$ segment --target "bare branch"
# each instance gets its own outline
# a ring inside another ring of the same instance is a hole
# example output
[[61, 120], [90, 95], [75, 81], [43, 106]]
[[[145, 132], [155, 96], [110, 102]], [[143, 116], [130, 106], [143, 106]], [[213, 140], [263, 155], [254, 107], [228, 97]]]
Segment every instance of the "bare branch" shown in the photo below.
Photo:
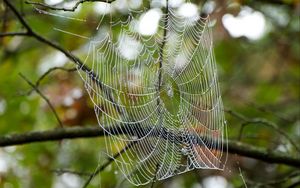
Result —
[[293, 122], [297, 120], [295, 119], [290, 119], [286, 117], [282, 114], [280, 114], [273, 111], [275, 110], [270, 109], [267, 107], [259, 105], [254, 102], [250, 101], [248, 105], [256, 109], [257, 110], [262, 111], [260, 112], [268, 113], [279, 119], [288, 123], [293, 123]]
[[[105, 131], [99, 127], [74, 127], [72, 128], [62, 128], [45, 131], [39, 131], [29, 132], [21, 134], [14, 134], [10, 135], [0, 136], [0, 147], [16, 145], [27, 144], [37, 142], [55, 141], [65, 139], [86, 138], [104, 136]], [[228, 149], [229, 153], [236, 154], [241, 156], [248, 157], [256, 159], [261, 160], [268, 163], [273, 163], [289, 165], [289, 166], [294, 167], [300, 168], [300, 159], [296, 158], [284, 153], [275, 151], [271, 151], [261, 148], [247, 144], [235, 141], [228, 140], [228, 142], [223, 144], [228, 144]], [[111, 132], [119, 132], [120, 126], [111, 126], [108, 131]]]
[[108, 161], [102, 165], [97, 167], [97, 168], [93, 174], [88, 178], [83, 187], [84, 188], [86, 188], [95, 176], [97, 175], [113, 162], [115, 158], [116, 158], [123, 154], [126, 150], [130, 148], [135, 144], [138, 142], [130, 142], [130, 143], [126, 145], [123, 149], [114, 155], [112, 156], [114, 157], [108, 158]]
[[274, 180], [269, 181], [265, 182], [256, 182], [249, 180], [247, 180], [247, 182], [256, 187], [262, 187], [273, 186], [277, 186], [287, 182], [292, 179], [295, 178], [300, 177], [300, 171], [294, 171], [290, 173], [285, 176], [285, 177]]
[[73, 7], [69, 8], [60, 7], [48, 5], [40, 2], [26, 1], [24, 2], [27, 4], [35, 5], [38, 6], [49, 9], [59, 11], [65, 11], [74, 12], [78, 7], [80, 5], [86, 2], [101, 2], [110, 3], [114, 2], [110, 0], [105, 1], [107, 0], [81, 0], [77, 1], [75, 5]]
[[286, 5], [291, 6], [295, 3], [293, 1], [277, 0], [261, 0], [257, 1], [251, 0], [242, 0], [242, 3], [245, 4], [253, 4], [255, 2], [267, 3], [281, 5]]
[[[32, 37], [41, 42], [61, 52], [74, 63], [78, 66], [80, 70], [84, 71], [95, 83], [99, 86], [100, 90], [103, 90], [104, 86], [102, 82], [100, 80], [98, 75], [96, 74], [88, 67], [77, 57], [57, 44], [49, 40], [38, 34], [34, 31], [32, 29], [17, 10], [11, 3], [9, 0], [3, 0], [5, 4], [9, 7], [16, 16], [22, 25], [26, 28], [27, 32], [27, 36]], [[114, 103], [114, 99], [110, 92], [105, 92], [106, 98], [110, 101]], [[120, 113], [122, 112], [119, 107], [115, 105], [116, 110]]]
[[32, 33], [32, 29], [31, 28], [23, 18], [22, 16], [14, 6], [7, 0], [3, 0], [6, 5], [11, 9], [18, 19], [28, 32], [28, 34]]
[[133, 146], [133, 145], [138, 142], [131, 142], [120, 151], [113, 156], [114, 157], [108, 158], [108, 159], [104, 164], [100, 166], [99, 164], [95, 171], [96, 172], [91, 173], [76, 171], [64, 169], [53, 170], [53, 172], [55, 172], [59, 175], [66, 173], [77, 174], [75, 175], [85, 176], [89, 176], [84, 185], [83, 184], [83, 188], [87, 187], [95, 176], [97, 175], [107, 168], [114, 160], [114, 159], [118, 157], [128, 149]]
[[9, 32], [5, 33], [0, 33], [0, 38], [4, 37], [8, 37], [21, 36], [28, 36], [28, 32]]
[[67, 173], [74, 174], [81, 176], [90, 176], [93, 174], [91, 173], [85, 172], [81, 172], [72, 170], [62, 169], [55, 169], [53, 170], [50, 171], [57, 173], [55, 174], [60, 175]]
[[77, 70], [76, 68], [72, 68], [58, 67], [53, 67], [49, 69], [40, 77], [39, 78], [36, 82], [35, 86], [38, 87], [43, 79], [47, 76], [54, 71], [58, 70], [62, 70], [68, 72], [73, 72]]
[[23, 74], [19, 73], [20, 76], [35, 90], [46, 102], [50, 108], [58, 122], [61, 128], [62, 127], [63, 127], [62, 121], [60, 119], [54, 107], [49, 100], [36, 86], [37, 85], [35, 85], [24, 76]]
[[244, 131], [245, 126], [252, 124], [261, 124], [267, 126], [271, 128], [277, 132], [281, 135], [285, 137], [293, 146], [299, 153], [300, 151], [300, 149], [293, 139], [284, 131], [278, 127], [278, 125], [274, 123], [263, 118], [255, 118], [251, 119], [239, 113], [232, 110], [225, 110], [226, 112], [239, 119], [243, 121], [243, 122], [240, 129], [238, 139], [240, 141], [242, 137], [243, 129]]
[[91, 76], [91, 78], [103, 87], [100, 81], [100, 84], [98, 80], [98, 78], [88, 67], [84, 65], [82, 61], [77, 57], [57, 44], [45, 38], [38, 34], [34, 31], [32, 29], [24, 19], [22, 16], [11, 3], [9, 0], [3, 0], [5, 4], [9, 7], [16, 16], [22, 25], [24, 26], [27, 31], [27, 36], [33, 37], [39, 41], [61, 52], [79, 67], [84, 71]]
[[[58, 67], [53, 67], [49, 69], [41, 76], [40, 76], [34, 85], [35, 85], [35, 88], [38, 88], [39, 87], [42, 80], [51, 73], [57, 70], [62, 70], [68, 72], [73, 72], [77, 70], [76, 68], [72, 68]], [[33, 87], [33, 89], [25, 93], [25, 95], [29, 95], [35, 90]], [[24, 95], [23, 93], [22, 95]]]

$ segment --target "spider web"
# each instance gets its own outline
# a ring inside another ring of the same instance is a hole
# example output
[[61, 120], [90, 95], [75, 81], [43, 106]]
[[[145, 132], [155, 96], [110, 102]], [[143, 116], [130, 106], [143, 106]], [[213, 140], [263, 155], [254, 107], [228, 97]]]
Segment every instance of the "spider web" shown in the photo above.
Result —
[[[181, 15], [178, 7], [169, 5], [168, 0], [166, 5], [154, 8], [152, 6], [153, 1], [146, 1], [141, 4], [139, 9], [131, 8], [129, 2], [125, 15], [118, 16], [104, 15], [97, 28], [101, 28], [101, 24], [108, 22], [110, 28], [100, 37], [90, 40], [88, 53], [83, 65], [89, 67], [89, 72], [80, 65], [77, 70], [84, 81], [86, 89], [93, 103], [99, 125], [105, 130], [105, 141], [107, 155], [113, 159], [118, 168], [130, 182], [136, 185], [146, 184], [154, 180], [160, 180], [195, 169], [223, 169], [227, 154], [227, 147], [224, 141], [226, 137], [226, 125], [218, 82], [209, 16], [202, 17], [198, 15], [191, 17]], [[159, 13], [158, 26], [156, 32], [150, 35], [142, 35], [138, 30], [136, 24], [148, 11], [155, 11]], [[113, 157], [117, 152], [121, 153], [117, 159]]]

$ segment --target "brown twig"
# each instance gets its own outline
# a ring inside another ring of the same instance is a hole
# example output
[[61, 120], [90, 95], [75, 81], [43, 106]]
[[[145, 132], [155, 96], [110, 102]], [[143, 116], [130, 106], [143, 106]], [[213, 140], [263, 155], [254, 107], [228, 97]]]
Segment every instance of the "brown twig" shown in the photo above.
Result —
[[[77, 70], [76, 68], [72, 68], [58, 67], [53, 67], [49, 69], [42, 75], [41, 75], [35, 83], [36, 84], [34, 84], [36, 88], [38, 88], [43, 79], [51, 73], [57, 70], [62, 70], [68, 72], [73, 72]], [[33, 89], [25, 93], [25, 95], [29, 95], [35, 90], [33, 87]]]
[[[77, 57], [57, 44], [45, 38], [34, 31], [32, 29], [25, 20], [22, 16], [17, 10], [11, 3], [9, 0], [3, 0], [4, 3], [8, 6], [18, 19], [23, 26], [24, 26], [27, 31], [26, 34], [22, 34], [22, 36], [26, 35], [24, 36], [32, 37], [41, 42], [61, 52], [74, 63], [78, 66], [78, 68], [86, 73], [98, 86], [100, 90], [104, 90], [104, 86], [102, 82], [100, 80], [98, 75], [96, 74], [87, 66]], [[112, 92], [104, 92], [105, 97], [110, 101], [114, 103], [116, 103], [113, 101], [115, 101], [111, 93]], [[121, 114], [122, 112], [120, 108], [118, 106], [114, 105], [117, 111]], [[106, 91], [108, 90], [106, 87]]]
[[53, 113], [58, 122], [61, 128], [62, 127], [63, 127], [62, 121], [60, 119], [54, 107], [51, 103], [49, 99], [38, 89], [39, 88], [35, 86], [37, 85], [35, 85], [24, 76], [23, 74], [19, 73], [20, 76], [35, 90], [45, 101], [46, 102]]
[[77, 70], [76, 68], [72, 68], [58, 67], [53, 67], [49, 69], [40, 77], [39, 78], [36, 82], [36, 87], [38, 87], [43, 79], [47, 76], [54, 71], [58, 70], [62, 70], [68, 72], [73, 72]]
[[138, 142], [134, 141], [128, 144], [121, 150], [114, 155], [112, 156], [114, 157], [109, 158], [107, 162], [100, 166], [98, 166], [94, 173], [89, 176], [89, 178], [88, 178], [83, 186], [83, 188], [86, 188], [95, 176], [97, 175], [113, 162], [115, 158], [116, 158], [123, 154], [126, 150], [130, 149], [133, 145], [137, 143]]
[[24, 2], [27, 4], [38, 6], [49, 9], [58, 11], [62, 11], [73, 12], [78, 8], [78, 6], [86, 2], [98, 2], [111, 3], [114, 1], [98, 0], [81, 0], [77, 1], [73, 7], [69, 8], [60, 7], [48, 5], [40, 2], [26, 1]]
[[79, 58], [75, 56], [71, 53], [63, 48], [57, 44], [45, 38], [38, 34], [34, 31], [32, 29], [24, 19], [22, 16], [11, 3], [9, 0], [3, 0], [5, 4], [9, 7], [27, 31], [26, 34], [22, 33], [22, 35], [25, 35], [29, 37], [32, 37], [45, 44], [61, 52], [85, 72], [91, 74], [91, 78], [93, 75], [93, 80], [96, 81], [98, 77], [86, 66], [84, 64]]
[[257, 1], [251, 0], [242, 0], [242, 4], [249, 4], [247, 5], [251, 4], [250, 5], [256, 2], [265, 3], [267, 3], [277, 5], [282, 5], [293, 6], [294, 2], [293, 1], [277, 0], [261, 0]]
[[300, 174], [300, 171], [292, 171], [292, 172], [288, 174], [281, 178], [277, 178], [277, 179], [264, 182], [259, 182], [247, 179], [247, 184], [248, 182], [251, 186], [256, 187], [282, 187], [278, 185], [281, 185], [291, 180], [291, 179], [298, 178], [299, 178]]
[[239, 113], [232, 110], [225, 110], [226, 112], [235, 117], [243, 121], [243, 122], [240, 129], [238, 138], [239, 142], [242, 138], [242, 134], [245, 127], [246, 126], [252, 124], [261, 124], [267, 126], [271, 128], [277, 132], [281, 135], [285, 137], [293, 146], [299, 153], [300, 151], [300, 149], [293, 139], [284, 131], [279, 128], [277, 124], [274, 123], [263, 118], [253, 118], [253, 119], [246, 117], [243, 115]]
[[26, 32], [8, 32], [6, 33], [0, 33], [0, 38], [3, 37], [7, 37], [22, 36], [26, 36], [29, 34]]
[[261, 106], [259, 105], [254, 102], [251, 101], [247, 104], [257, 110], [261, 111], [262, 112], [268, 113], [279, 119], [288, 123], [293, 123], [295, 121], [297, 120], [291, 119], [290, 119], [281, 114], [274, 112], [274, 110], [267, 108], [269, 107]]
[[[53, 141], [57, 141], [65, 139], [86, 138], [103, 136], [105, 135], [105, 131], [99, 127], [75, 127], [71, 128], [64, 128], [56, 129], [45, 131], [37, 131], [29, 132], [21, 134], [15, 134], [0, 136], [0, 147], [18, 145], [39, 142]], [[300, 168], [300, 159], [293, 157], [288, 154], [276, 151], [271, 151], [258, 147], [232, 140], [228, 140], [228, 142], [223, 144], [228, 144], [228, 152], [234, 154], [240, 155], [241, 156], [248, 157], [264, 161], [268, 163], [284, 164], [293, 167]], [[108, 131], [118, 133], [120, 132], [120, 126], [111, 126]]]

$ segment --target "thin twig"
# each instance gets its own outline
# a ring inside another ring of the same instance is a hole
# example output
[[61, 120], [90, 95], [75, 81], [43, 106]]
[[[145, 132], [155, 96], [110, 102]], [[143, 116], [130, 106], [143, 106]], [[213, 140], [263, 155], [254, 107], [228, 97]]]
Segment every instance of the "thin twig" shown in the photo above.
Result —
[[84, 71], [91, 74], [96, 78], [93, 79], [95, 79], [99, 78], [95, 75], [93, 75], [93, 73], [88, 67], [84, 65], [82, 61], [77, 57], [57, 44], [45, 38], [38, 34], [34, 31], [32, 29], [16, 9], [11, 3], [9, 0], [3, 0], [5, 4], [9, 7], [18, 19], [23, 26], [24, 26], [27, 31], [27, 36], [33, 37], [39, 41], [50, 46], [55, 49], [63, 53], [67, 57], [71, 60], [79, 67]]
[[[239, 176], [241, 177], [243, 184], [244, 188], [247, 188], [248, 187], [244, 177], [242, 173], [242, 171], [240, 167], [241, 166], [238, 166], [239, 172]], [[239, 164], [238, 163], [238, 165], [239, 165]]]
[[28, 81], [30, 80], [26, 78], [23, 74], [19, 73], [20, 76], [35, 90], [45, 101], [46, 102], [53, 113], [58, 122], [61, 128], [62, 127], [63, 127], [62, 121], [60, 119], [54, 107], [51, 103], [49, 99], [34, 85], [31, 81]]
[[[9, 7], [16, 16], [20, 22], [25, 28], [27, 30], [27, 34], [26, 36], [35, 38], [37, 40], [61, 52], [74, 63], [78, 66], [79, 69], [83, 71], [98, 85], [100, 90], [103, 90], [105, 86], [103, 84], [99, 78], [100, 77], [96, 74], [88, 67], [77, 57], [57, 44], [49, 40], [38, 34], [34, 31], [32, 29], [25, 20], [22, 16], [17, 10], [11, 3], [9, 0], [3, 0], [5, 4]], [[105, 97], [110, 101], [113, 103], [116, 103], [111, 93], [112, 92], [104, 92]], [[121, 115], [122, 111], [119, 106], [115, 105], [114, 106]]]
[[39, 78], [36, 82], [36, 87], [38, 87], [43, 79], [47, 76], [54, 71], [58, 70], [62, 70], [68, 72], [73, 72], [77, 70], [76, 68], [72, 68], [58, 67], [53, 67], [49, 69], [40, 77]]
[[238, 138], [239, 142], [241, 140], [243, 131], [246, 125], [253, 124], [261, 124], [269, 127], [273, 129], [281, 135], [285, 137], [293, 146], [299, 153], [300, 151], [300, 149], [293, 139], [284, 131], [279, 128], [277, 124], [274, 123], [263, 118], [255, 118], [251, 119], [239, 113], [232, 110], [225, 110], [226, 112], [239, 119], [243, 121], [243, 122], [240, 129]]
[[278, 178], [274, 180], [263, 182], [259, 182], [247, 179], [247, 181], [251, 186], [256, 187], [275, 187], [273, 186], [279, 187], [279, 185], [280, 185], [300, 176], [300, 171], [293, 171], [282, 178]]
[[6, 33], [0, 33], [0, 38], [3, 37], [7, 37], [22, 36], [26, 36], [27, 35], [28, 37], [28, 33], [26, 32], [8, 32]]
[[[284, 5], [290, 7], [296, 7], [296, 2], [295, 5], [293, 1], [277, 0], [260, 0], [258, 1], [257, 2], [264, 3], [272, 4], [277, 5]], [[250, 0], [245, 0], [241, 2], [243, 3], [241, 4], [246, 5], [253, 5], [253, 3], [255, 3], [257, 1]]]
[[81, 172], [72, 170], [64, 169], [53, 169], [55, 170], [51, 170], [51, 171], [56, 173], [57, 175], [61, 175], [66, 173], [75, 174], [81, 176], [91, 176], [92, 173], [85, 172]]
[[279, 118], [280, 120], [290, 123], [292, 123], [296, 120], [292, 119], [289, 119], [282, 114], [280, 114], [273, 111], [275, 110], [272, 110], [264, 106], [261, 106], [257, 104], [254, 102], [250, 102], [252, 101], [248, 102], [248, 105], [256, 109], [256, 110], [260, 110], [259, 111], [271, 114], [275, 117]]
[[275, 180], [262, 183], [257, 183], [260, 185], [276, 185], [284, 183], [290, 180], [295, 177], [299, 177], [300, 175], [300, 171], [295, 171], [291, 173], [287, 175], [287, 176], [280, 179], [277, 179]]
[[98, 2], [111, 3], [114, 1], [98, 0], [80, 0], [78, 1], [77, 1], [73, 7], [69, 8], [53, 6], [39, 2], [27, 1], [24, 2], [27, 4], [34, 5], [42, 7], [53, 10], [59, 11], [74, 12], [79, 6], [80, 5], [86, 2]]
[[[43, 79], [51, 73], [57, 70], [62, 70], [68, 72], [73, 72], [77, 70], [76, 68], [72, 68], [58, 67], [53, 67], [49, 69], [42, 75], [41, 75], [35, 83], [36, 84], [34, 84], [36, 88], [38, 88]], [[24, 94], [20, 94], [23, 95], [29, 95], [35, 90], [34, 88], [30, 90]]]
[[89, 176], [89, 178], [88, 178], [83, 186], [83, 188], [86, 188], [95, 176], [99, 174], [101, 172], [115, 160], [115, 158], [116, 158], [123, 154], [126, 150], [130, 149], [133, 145], [137, 143], [138, 142], [134, 141], [128, 144], [121, 150], [110, 158], [108, 158], [108, 161], [102, 165], [97, 167], [97, 168], [94, 173]]

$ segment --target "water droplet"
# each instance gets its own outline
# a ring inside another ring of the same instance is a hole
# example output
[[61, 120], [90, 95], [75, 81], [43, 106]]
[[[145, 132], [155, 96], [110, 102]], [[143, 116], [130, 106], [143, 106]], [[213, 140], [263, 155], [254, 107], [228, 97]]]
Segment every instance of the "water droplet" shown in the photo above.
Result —
[[118, 173], [118, 171], [114, 171], [114, 174], [117, 175]]
[[187, 148], [183, 148], [182, 147], [181, 152], [183, 155], [187, 155], [188, 153]]

